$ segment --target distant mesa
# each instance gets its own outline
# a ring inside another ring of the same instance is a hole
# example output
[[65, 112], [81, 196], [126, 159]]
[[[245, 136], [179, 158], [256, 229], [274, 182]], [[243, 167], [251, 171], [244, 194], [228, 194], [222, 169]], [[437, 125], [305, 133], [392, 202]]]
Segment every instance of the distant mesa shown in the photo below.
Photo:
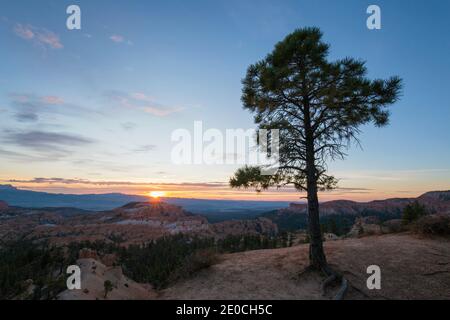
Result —
[[[378, 200], [367, 202], [358, 202], [347, 200], [337, 200], [320, 203], [320, 215], [325, 215], [348, 214], [357, 215], [370, 212], [377, 213], [399, 214], [407, 204], [415, 200], [424, 205], [429, 209], [436, 212], [445, 213], [450, 213], [450, 191], [430, 191], [416, 198], [395, 198], [383, 200]], [[307, 213], [307, 204], [291, 203], [289, 208], [279, 210], [280, 214], [292, 212], [303, 213]]]
[[14, 190], [18, 190], [17, 188], [9, 184], [5, 185], [0, 185], [0, 190], [6, 191], [11, 190], [11, 191]]
[[428, 192], [420, 196], [418, 199], [425, 200], [429, 200], [446, 201], [450, 201], [450, 190], [446, 190], [448, 191], [434, 191]]

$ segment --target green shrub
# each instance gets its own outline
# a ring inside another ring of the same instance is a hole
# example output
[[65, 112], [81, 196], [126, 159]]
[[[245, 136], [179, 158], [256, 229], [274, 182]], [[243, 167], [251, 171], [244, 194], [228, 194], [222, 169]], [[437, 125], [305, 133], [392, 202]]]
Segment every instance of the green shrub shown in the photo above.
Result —
[[403, 211], [402, 220], [403, 220], [403, 224], [406, 225], [418, 220], [420, 218], [426, 215], [427, 213], [426, 207], [423, 205], [421, 205], [417, 200], [407, 205], [406, 206]]
[[112, 291], [114, 287], [112, 282], [110, 280], [106, 280], [105, 282], [104, 280], [104, 297], [106, 300], [108, 293]]

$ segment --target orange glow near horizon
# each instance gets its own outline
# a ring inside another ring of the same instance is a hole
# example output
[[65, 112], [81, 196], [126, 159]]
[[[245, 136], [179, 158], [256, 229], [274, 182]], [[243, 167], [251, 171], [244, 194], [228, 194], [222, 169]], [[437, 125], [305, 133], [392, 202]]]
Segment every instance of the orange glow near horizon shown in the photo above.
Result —
[[[121, 193], [131, 195], [139, 195], [147, 197], [155, 201], [163, 197], [220, 200], [242, 200], [265, 201], [285, 201], [289, 202], [304, 201], [305, 193], [300, 193], [291, 188], [275, 189], [270, 189], [262, 193], [257, 193], [253, 190], [239, 189], [241, 190], [232, 189], [225, 184], [221, 185], [219, 184], [205, 185], [201, 183], [171, 183], [125, 184], [95, 184], [73, 183], [69, 184], [59, 183], [44, 183], [22, 182], [11, 183], [6, 180], [4, 183], [12, 184], [19, 189], [51, 193], [74, 194], [92, 194]], [[361, 202], [391, 198], [397, 198], [416, 197], [430, 190], [448, 190], [448, 179], [443, 179], [437, 183], [433, 183], [429, 181], [424, 181], [413, 186], [402, 188], [404, 185], [384, 186], [380, 186], [374, 183], [357, 183], [368, 187], [365, 189], [343, 188], [328, 192], [321, 192], [318, 199], [322, 202], [333, 200], [351, 200]]]
[[162, 191], [151, 191], [150, 193], [149, 191], [149, 196], [155, 199], [162, 197], [164, 197], [166, 194], [166, 192]]

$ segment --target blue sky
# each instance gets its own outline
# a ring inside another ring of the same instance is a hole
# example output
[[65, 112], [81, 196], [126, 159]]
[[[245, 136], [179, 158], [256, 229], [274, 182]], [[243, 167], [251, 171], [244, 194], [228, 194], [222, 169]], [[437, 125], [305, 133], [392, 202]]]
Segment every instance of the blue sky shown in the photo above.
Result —
[[[346, 160], [330, 164], [329, 170], [341, 180], [341, 190], [322, 195], [323, 199], [347, 197], [360, 200], [398, 196], [410, 196], [434, 189], [448, 189], [450, 178], [450, 103], [448, 97], [450, 78], [449, 2], [444, 0], [422, 1], [195, 1], [19, 1], [3, 1], [0, 16], [0, 184], [16, 179], [15, 185], [32, 189], [59, 192], [96, 192], [117, 191], [141, 194], [153, 190], [164, 190], [174, 196], [219, 197], [256, 199], [295, 199], [299, 196], [291, 192], [270, 193], [263, 198], [250, 192], [234, 192], [223, 186], [238, 166], [221, 165], [176, 166], [170, 163], [171, 132], [178, 128], [192, 129], [194, 120], [202, 120], [205, 128], [253, 128], [252, 115], [242, 109], [240, 99], [242, 79], [248, 66], [264, 57], [278, 41], [297, 28], [316, 25], [322, 29], [325, 41], [331, 44], [331, 60], [349, 56], [366, 60], [370, 78], [383, 78], [397, 74], [405, 80], [402, 100], [392, 107], [391, 125], [385, 128], [364, 127], [361, 137], [363, 150], [353, 147]], [[82, 14], [82, 30], [66, 29], [66, 7], [71, 4], [79, 4]], [[366, 9], [371, 4], [380, 5], [382, 15], [382, 30], [368, 30]], [[104, 181], [101, 186], [92, 182]]]

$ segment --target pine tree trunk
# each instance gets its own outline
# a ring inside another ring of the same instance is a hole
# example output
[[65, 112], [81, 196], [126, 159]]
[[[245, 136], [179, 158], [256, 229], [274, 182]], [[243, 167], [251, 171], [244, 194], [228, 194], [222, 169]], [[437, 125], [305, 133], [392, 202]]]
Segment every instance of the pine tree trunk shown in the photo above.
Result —
[[314, 181], [308, 184], [308, 222], [310, 238], [310, 249], [309, 253], [310, 261], [310, 265], [316, 269], [321, 270], [327, 269], [327, 263], [323, 248], [323, 244], [321, 230], [320, 226], [319, 211], [319, 205], [317, 191], [317, 186]]
[[317, 172], [315, 155], [314, 134], [311, 126], [311, 122], [309, 110], [309, 105], [305, 105], [305, 116], [306, 154], [307, 193], [308, 205], [308, 224], [310, 239], [310, 250], [309, 254], [310, 258], [310, 265], [314, 268], [328, 273], [329, 270], [323, 247], [322, 235], [320, 226], [318, 193], [317, 180]]

